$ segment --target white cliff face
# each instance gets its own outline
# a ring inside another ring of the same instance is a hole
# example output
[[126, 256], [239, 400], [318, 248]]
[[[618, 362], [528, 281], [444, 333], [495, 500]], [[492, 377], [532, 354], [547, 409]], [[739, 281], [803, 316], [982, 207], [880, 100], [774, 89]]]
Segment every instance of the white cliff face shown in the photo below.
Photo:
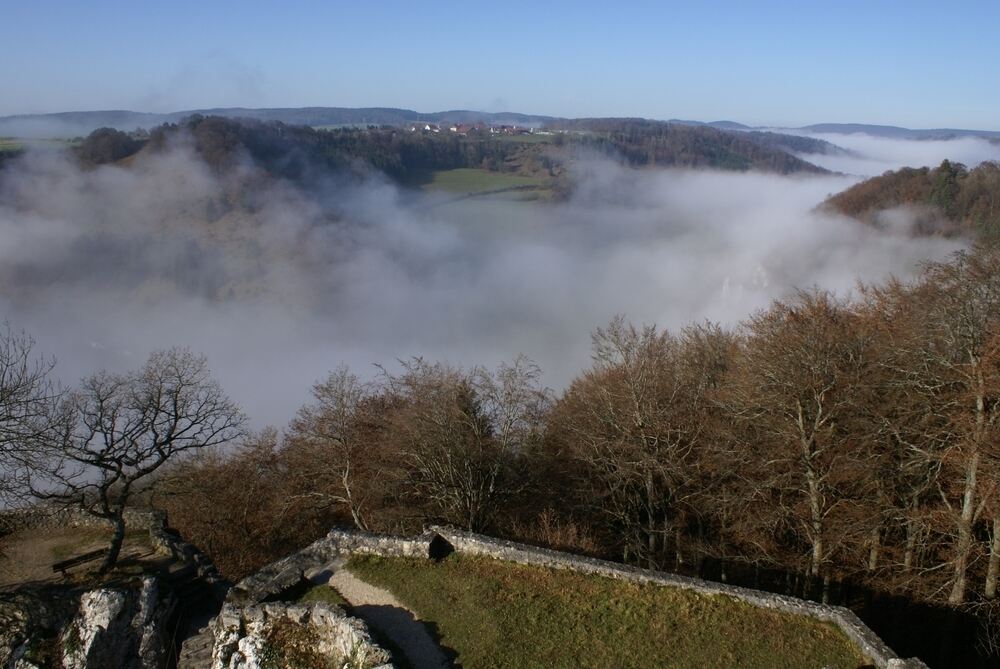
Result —
[[66, 629], [62, 636], [63, 662], [66, 669], [87, 669], [89, 657], [93, 651], [99, 651], [101, 647], [111, 645], [121, 626], [118, 621], [126, 602], [126, 596], [120, 591], [100, 589], [88, 592], [81, 596], [78, 614]]
[[159, 669], [163, 664], [165, 656], [163, 621], [170, 612], [160, 603], [156, 578], [144, 577], [139, 588], [101, 588], [84, 593], [81, 597], [78, 612], [62, 634], [63, 666], [67, 669], [94, 669], [98, 667], [134, 667], [138, 669]]
[[133, 634], [138, 640], [138, 653], [141, 669], [157, 669], [165, 665], [166, 655], [166, 634], [164, 626], [170, 614], [174, 600], [160, 601], [159, 580], [151, 577], [142, 578], [142, 584], [138, 599], [138, 611], [132, 621]]

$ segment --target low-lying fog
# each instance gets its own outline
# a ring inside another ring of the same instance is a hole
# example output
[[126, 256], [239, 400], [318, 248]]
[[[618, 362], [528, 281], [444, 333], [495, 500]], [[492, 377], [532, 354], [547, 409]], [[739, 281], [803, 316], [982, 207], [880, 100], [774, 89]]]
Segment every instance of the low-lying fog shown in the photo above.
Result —
[[[379, 179], [362, 186], [330, 185], [320, 204], [291, 187], [269, 187], [258, 193], [253, 215], [203, 223], [207, 201], [217, 197], [225, 186], [183, 147], [128, 168], [106, 167], [84, 173], [51, 153], [31, 156], [0, 185], [0, 317], [35, 336], [38, 351], [57, 356], [59, 376], [68, 384], [101, 367], [121, 369], [139, 365], [151, 349], [182, 344], [207, 355], [219, 379], [258, 424], [284, 424], [308, 397], [310, 385], [343, 362], [362, 375], [374, 373], [371, 364], [416, 355], [467, 365], [493, 365], [523, 352], [542, 366], [547, 384], [559, 390], [589, 363], [590, 332], [620, 312], [632, 320], [673, 328], [706, 318], [731, 324], [798, 287], [819, 286], [846, 293], [860, 280], [877, 282], [891, 274], [907, 276], [922, 258], [941, 258], [959, 247], [956, 242], [879, 232], [847, 219], [812, 211], [825, 197], [856, 182], [851, 176], [799, 177], [695, 171], [629, 171], [604, 162], [578, 165], [579, 188], [568, 203], [552, 204], [473, 199], [443, 204], [438, 198], [404, 193]], [[945, 156], [972, 163], [968, 141], [951, 142], [869, 143], [850, 147], [869, 157], [854, 173], [878, 173], [900, 160], [918, 159], [933, 165]]]
[[818, 139], [825, 140], [846, 150], [850, 153], [828, 155], [802, 154], [802, 158], [832, 171], [853, 175], [870, 177], [903, 167], [936, 167], [944, 158], [973, 167], [986, 160], [1000, 160], [1000, 145], [981, 138], [966, 137], [949, 140], [923, 140], [919, 141], [870, 136], [865, 134], [818, 134], [805, 135]]

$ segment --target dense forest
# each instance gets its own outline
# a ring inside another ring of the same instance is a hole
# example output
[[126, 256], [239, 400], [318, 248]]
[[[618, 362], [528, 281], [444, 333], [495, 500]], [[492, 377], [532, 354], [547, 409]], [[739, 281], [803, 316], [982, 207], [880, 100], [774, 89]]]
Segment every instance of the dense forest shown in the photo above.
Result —
[[888, 225], [885, 210], [904, 208], [917, 220], [917, 232], [924, 234], [969, 234], [988, 237], [1000, 236], [1000, 163], [984, 162], [971, 170], [961, 164], [945, 160], [936, 168], [904, 168], [867, 180], [829, 198], [823, 207], [877, 225]]
[[763, 131], [752, 131], [742, 133], [746, 139], [762, 146], [792, 153], [832, 155], [850, 155], [850, 151], [827, 141], [812, 137]]
[[782, 174], [798, 172], [823, 173], [828, 172], [789, 153], [789, 148], [810, 146], [814, 152], [819, 152], [818, 147], [826, 144], [802, 138], [787, 137], [786, 147], [779, 146], [775, 135], [771, 133], [747, 133], [726, 131], [703, 125], [698, 126], [639, 119], [602, 118], [598, 119], [581, 119], [552, 123], [553, 128], [579, 133], [573, 140], [612, 156], [618, 156], [630, 166], [695, 167], [743, 171], [751, 169]]

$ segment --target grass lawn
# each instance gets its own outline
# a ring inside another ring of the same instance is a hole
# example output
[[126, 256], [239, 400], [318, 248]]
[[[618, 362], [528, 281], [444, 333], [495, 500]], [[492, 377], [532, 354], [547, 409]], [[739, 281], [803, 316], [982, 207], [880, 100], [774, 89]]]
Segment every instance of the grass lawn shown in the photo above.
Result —
[[631, 583], [608, 578], [453, 554], [441, 562], [402, 558], [352, 557], [347, 568], [365, 581], [387, 588], [424, 620], [436, 626], [441, 644], [457, 654], [456, 662], [466, 669], [510, 667], [580, 667], [761, 668], [858, 668], [865, 661], [839, 628], [801, 617], [765, 610], [722, 596], [705, 596], [675, 588]]
[[463, 194], [484, 193], [516, 188], [521, 189], [541, 189], [545, 187], [545, 179], [538, 177], [492, 171], [474, 168], [461, 168], [459, 169], [434, 171], [430, 173], [421, 185], [425, 190]]

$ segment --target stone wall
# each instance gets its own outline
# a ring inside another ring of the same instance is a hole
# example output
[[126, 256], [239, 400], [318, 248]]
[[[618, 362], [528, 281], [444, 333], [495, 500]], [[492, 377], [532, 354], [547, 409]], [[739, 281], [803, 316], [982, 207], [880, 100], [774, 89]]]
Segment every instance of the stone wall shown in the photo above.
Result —
[[688, 589], [707, 595], [731, 597], [758, 607], [804, 616], [837, 625], [879, 669], [926, 669], [919, 659], [901, 659], [848, 608], [824, 605], [797, 598], [636, 567], [498, 539], [443, 527], [433, 526], [420, 536], [411, 538], [394, 537], [347, 530], [333, 530], [324, 538], [241, 581], [230, 592], [231, 601], [247, 603], [260, 602], [294, 586], [310, 575], [354, 554], [427, 558], [439, 557], [451, 550], [464, 554], [482, 556], [523, 564], [570, 570], [625, 580]]
[[232, 584], [219, 574], [210, 558], [193, 545], [185, 541], [178, 535], [167, 528], [165, 514], [160, 511], [147, 511], [137, 512], [137, 516], [141, 514], [146, 517], [146, 525], [149, 530], [151, 543], [157, 551], [171, 556], [175, 561], [183, 563], [193, 570], [212, 598], [221, 606]]
[[254, 603], [263, 601], [295, 586], [313, 573], [326, 567], [341, 558], [356, 554], [403, 557], [429, 557], [431, 543], [437, 535], [431, 531], [414, 538], [395, 537], [355, 531], [334, 529], [326, 536], [303, 549], [267, 566], [236, 584], [229, 593], [229, 601], [244, 603]]
[[[0, 535], [28, 529], [44, 529], [94, 527], [110, 527], [110, 522], [74, 507], [59, 507], [40, 504], [28, 507], [0, 511]], [[159, 521], [153, 512], [127, 509], [124, 515], [127, 528], [149, 528], [151, 524]]]

